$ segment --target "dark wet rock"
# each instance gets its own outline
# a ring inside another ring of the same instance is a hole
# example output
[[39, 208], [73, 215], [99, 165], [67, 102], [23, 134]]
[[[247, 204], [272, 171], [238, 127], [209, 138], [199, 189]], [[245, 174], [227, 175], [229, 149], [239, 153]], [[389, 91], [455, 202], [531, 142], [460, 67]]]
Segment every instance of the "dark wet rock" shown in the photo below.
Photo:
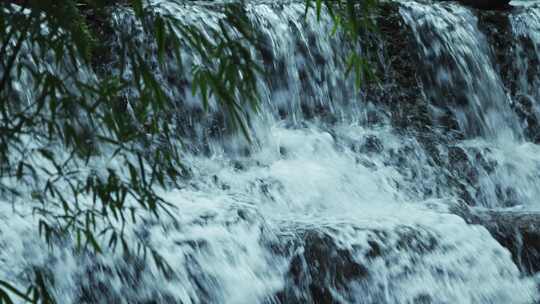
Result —
[[479, 29], [485, 34], [494, 56], [494, 64], [497, 66], [505, 84], [509, 84], [512, 80], [512, 64], [513, 60], [508, 55], [508, 51], [512, 49], [512, 29], [508, 12], [500, 11], [477, 11]]
[[534, 107], [536, 102], [531, 96], [525, 95], [516, 96], [513, 106], [514, 109], [520, 119], [522, 124], [525, 131], [525, 136], [532, 141], [536, 143], [540, 143], [540, 123], [538, 115]]
[[510, 0], [459, 0], [460, 3], [478, 8], [483, 9], [505, 9], [509, 8], [509, 6]]
[[417, 52], [411, 52], [415, 47], [415, 40], [412, 32], [408, 30], [399, 12], [399, 5], [391, 2], [385, 2], [380, 5], [377, 20], [379, 31], [380, 46], [379, 52], [383, 55], [380, 62], [375, 63], [378, 67], [382, 85], [367, 86], [367, 99], [386, 106], [389, 113], [391, 122], [400, 131], [420, 129], [427, 130], [432, 123], [428, 113], [427, 104], [421, 96], [422, 91], [418, 79], [419, 72], [417, 63], [421, 61]]
[[418, 70], [417, 64], [420, 60], [419, 53], [409, 51], [415, 48], [415, 40], [413, 34], [407, 27], [399, 12], [399, 5], [392, 2], [385, 2], [380, 4], [377, 19], [377, 23], [382, 41], [381, 50], [384, 54], [384, 58], [380, 63], [379, 69], [383, 74], [385, 81], [395, 81], [395, 85], [398, 85], [404, 88], [409, 88], [413, 91], [417, 88], [418, 84], [416, 79]]
[[425, 254], [431, 252], [435, 249], [438, 244], [437, 237], [420, 227], [401, 226], [396, 231], [399, 236], [399, 238], [396, 244], [396, 250], [411, 251], [418, 253]]
[[[511, 0], [457, 0], [459, 3], [476, 8], [482, 9], [485, 10], [502, 10], [511, 8], [510, 4]], [[442, 1], [452, 1], [450, 0], [439, 0]]]
[[[478, 206], [495, 205], [505, 207], [512, 207], [519, 204], [518, 195], [514, 189], [508, 185], [500, 184], [498, 180], [492, 178], [496, 175], [498, 164], [494, 159], [490, 158], [490, 148], [481, 149], [469, 147], [453, 146], [444, 147], [447, 155], [446, 162], [443, 166], [447, 169], [449, 173], [447, 177], [448, 181], [447, 186], [452, 189], [458, 194], [460, 198], [470, 206]], [[494, 187], [494, 193], [488, 193], [486, 191], [490, 191], [481, 186], [484, 179], [490, 179]], [[492, 202], [493, 198], [492, 194], [496, 196], [496, 202]]]
[[540, 212], [528, 211], [510, 211], [496, 210], [474, 209], [467, 206], [463, 202], [452, 207], [451, 211], [464, 219], [467, 223], [472, 224], [480, 225], [486, 228], [490, 233], [501, 245], [509, 250], [516, 265], [524, 272], [529, 274], [533, 274], [540, 271]]
[[[372, 262], [394, 268], [398, 265], [401, 270], [395, 273], [396, 279], [409, 275], [415, 271], [407, 262], [403, 264], [401, 260], [404, 253], [415, 253], [414, 259], [420, 259], [437, 248], [438, 242], [436, 235], [420, 226], [397, 226], [393, 231], [350, 227], [355, 231], [366, 237], [366, 243], [343, 246], [334, 232], [314, 230], [305, 230], [282, 244], [272, 247], [275, 253], [290, 257], [289, 267], [286, 273], [284, 288], [273, 297], [271, 303], [317, 303], [322, 304], [345, 303], [356, 303], [358, 294], [365, 294], [370, 300], [365, 303], [375, 304], [384, 299], [384, 288], [374, 287], [373, 278], [368, 270]], [[428, 300], [419, 294], [418, 300], [422, 303], [421, 299]]]
[[488, 229], [492, 235], [499, 243], [510, 251], [515, 262], [520, 268], [523, 271], [531, 274], [540, 271], [540, 213], [536, 212], [496, 211], [477, 211], [472, 213], [474, 214], [473, 223], [482, 225]]
[[[446, 88], [440, 88], [436, 94], [427, 94], [424, 88], [429, 86], [434, 80], [430, 72], [432, 68], [425, 65], [420, 57], [421, 52], [412, 31], [404, 21], [399, 12], [399, 4], [395, 2], [385, 2], [380, 5], [377, 21], [381, 42], [380, 51], [383, 56], [380, 63], [381, 85], [374, 88], [368, 87], [368, 99], [386, 107], [390, 115], [390, 121], [398, 132], [414, 133], [421, 139], [421, 143], [428, 146], [435, 142], [453, 141], [463, 139], [456, 117], [447, 107], [451, 104], [458, 105], [468, 103], [468, 99], [460, 95], [459, 84]], [[439, 109], [436, 113], [431, 109], [434, 105]]]
[[472, 224], [477, 221], [477, 217], [473, 212], [473, 211], [470, 206], [469, 207], [465, 201], [458, 201], [454, 203], [449, 203], [449, 211], [453, 214], [457, 215], [464, 219], [466, 223], [471, 224]]
[[[127, 256], [125, 261], [118, 261], [115, 266], [98, 260], [91, 264], [85, 262], [81, 260], [81, 265], [88, 265], [79, 276], [74, 276], [74, 282], [78, 288], [77, 302], [84, 304], [126, 303], [149, 304], [155, 304], [174, 303], [175, 299], [173, 295], [156, 290], [149, 291], [144, 288], [145, 282], [143, 278], [147, 263], [141, 259]], [[114, 281], [118, 284], [110, 284]]]
[[340, 248], [334, 239], [323, 232], [309, 231], [304, 234], [301, 244], [291, 260], [284, 290], [276, 296], [281, 303], [338, 303], [333, 295], [334, 290], [346, 293], [351, 282], [366, 279], [368, 276], [368, 271], [366, 267], [354, 259], [352, 251]]
[[384, 150], [384, 146], [382, 141], [377, 136], [373, 135], [370, 135], [365, 138], [363, 142], [353, 144], [353, 150], [357, 152], [369, 154], [372, 153], [380, 153]]
[[473, 185], [477, 185], [479, 177], [478, 169], [476, 166], [476, 162], [472, 161], [464, 148], [457, 146], [449, 146], [448, 149], [448, 155], [449, 167], [453, 172], [456, 175], [464, 179], [468, 184]]
[[[523, 13], [524, 8], [517, 8], [512, 11], [478, 11], [477, 14], [479, 20], [478, 24], [479, 28], [485, 35], [490, 45], [493, 56], [493, 63], [496, 67], [508, 93], [510, 94], [513, 101], [512, 107], [521, 121], [522, 126], [526, 138], [536, 143], [540, 142], [540, 125], [538, 121], [538, 115], [534, 112], [533, 105], [537, 96], [534, 96], [536, 92], [528, 90], [522, 87], [523, 82], [531, 84], [530, 87], [535, 87], [538, 82], [538, 77], [540, 62], [538, 62], [537, 49], [536, 43], [527, 35], [515, 35], [512, 31], [511, 16]], [[516, 64], [516, 58], [521, 58], [517, 61], [523, 61]]]
[[459, 124], [457, 118], [447, 109], [437, 117], [437, 121], [440, 122], [438, 126], [440, 130], [446, 134], [449, 138], [459, 140], [466, 138], [464, 134], [459, 128]]
[[422, 294], [418, 296], [413, 300], [413, 303], [416, 304], [427, 304], [436, 303], [432, 297], [433, 296], [431, 296], [427, 294]]
[[[439, 86], [436, 94], [422, 94], [423, 88], [436, 86], [435, 79], [431, 79], [434, 73], [425, 73], [431, 69], [425, 66], [419, 55], [418, 46], [412, 33], [399, 14], [399, 2], [384, 2], [380, 6], [377, 22], [380, 29], [381, 53], [380, 71], [381, 75], [381, 86], [377, 88], [368, 87], [368, 99], [387, 106], [392, 125], [400, 132], [428, 133], [433, 140], [443, 139], [450, 142], [465, 138], [463, 133], [460, 129], [454, 113], [449, 110], [449, 106], [465, 107], [471, 102], [460, 88], [466, 87], [467, 83], [460, 83], [460, 79], [454, 79], [452, 86]], [[513, 100], [519, 99], [520, 90], [518, 77], [526, 77], [529, 83], [534, 83], [538, 77], [538, 66], [535, 43], [529, 37], [512, 33], [511, 19], [514, 15], [522, 13], [525, 9], [521, 7], [516, 7], [511, 10], [485, 10], [472, 8], [472, 12], [478, 17], [478, 27], [484, 35], [489, 46], [492, 62]], [[499, 8], [508, 5], [508, 0], [465, 0], [460, 2], [474, 7], [485, 8]], [[538, 133], [534, 119], [530, 114], [524, 119], [527, 138], [537, 143], [540, 139], [540, 127]], [[523, 68], [516, 66], [516, 58], [523, 58], [528, 61]], [[523, 116], [522, 109], [516, 107], [517, 114]], [[443, 63], [452, 59], [443, 57], [439, 59]], [[432, 111], [431, 106], [437, 106], [437, 113]], [[521, 70], [527, 67], [526, 76]], [[434, 62], [428, 61], [431, 66]]]

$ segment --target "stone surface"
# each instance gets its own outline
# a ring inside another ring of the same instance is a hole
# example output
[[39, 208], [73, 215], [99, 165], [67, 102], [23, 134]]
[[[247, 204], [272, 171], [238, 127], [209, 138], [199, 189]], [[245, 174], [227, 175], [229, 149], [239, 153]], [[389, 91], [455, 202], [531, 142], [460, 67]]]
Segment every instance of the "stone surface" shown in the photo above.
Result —
[[473, 223], [479, 224], [487, 228], [495, 239], [512, 253], [512, 257], [522, 271], [532, 274], [540, 271], [540, 212], [491, 211], [483, 211], [481, 212], [475, 211]]
[[540, 212], [526, 211], [508, 211], [496, 210], [474, 209], [467, 207], [464, 203], [453, 207], [451, 211], [462, 217], [470, 224], [480, 225], [486, 228], [490, 233], [500, 244], [511, 252], [514, 261], [521, 271], [529, 274], [533, 274], [540, 271]]

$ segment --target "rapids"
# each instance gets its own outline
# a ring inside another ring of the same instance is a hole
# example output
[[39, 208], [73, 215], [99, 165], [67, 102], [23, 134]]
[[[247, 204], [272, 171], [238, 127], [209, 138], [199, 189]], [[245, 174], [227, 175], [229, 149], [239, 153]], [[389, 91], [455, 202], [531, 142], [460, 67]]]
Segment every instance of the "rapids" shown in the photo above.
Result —
[[[166, 258], [175, 274], [163, 276], [150, 261], [125, 260], [118, 254], [76, 256], [69, 245], [49, 251], [40, 239], [28, 207], [5, 204], [0, 217], [3, 223], [0, 233], [0, 270], [4, 277], [22, 281], [23, 273], [35, 266], [46, 270], [54, 283], [53, 292], [61, 303], [450, 303], [476, 304], [539, 303], [538, 282], [534, 275], [522, 272], [507, 249], [497, 242], [483, 226], [469, 224], [450, 209], [463, 203], [476, 208], [540, 211], [540, 64], [540, 4], [529, 3], [503, 15], [508, 22], [506, 39], [511, 47], [503, 50], [508, 66], [498, 61], [497, 52], [484, 28], [479, 11], [451, 2], [402, 1], [385, 4], [395, 9], [381, 12], [383, 23], [389, 13], [398, 23], [393, 39], [381, 36], [379, 60], [385, 72], [380, 83], [372, 88], [375, 93], [355, 90], [353, 80], [343, 75], [348, 44], [338, 35], [331, 35], [333, 24], [324, 13], [319, 21], [312, 10], [305, 18], [303, 5], [295, 1], [251, 1], [246, 4], [249, 17], [265, 44], [264, 58], [259, 58], [267, 73], [258, 80], [263, 106], [252, 122], [254, 143], [249, 144], [238, 134], [213, 135], [208, 126], [188, 118], [201, 109], [196, 97], [190, 96], [190, 64], [199, 60], [184, 49], [184, 67], [169, 65], [157, 72], [163, 81], [171, 81], [169, 94], [178, 101], [178, 111], [187, 146], [184, 160], [191, 176], [181, 188], [162, 194], [175, 205], [176, 221], [139, 223], [135, 230]], [[169, 11], [203, 29], [215, 28], [221, 14], [198, 2], [180, 7], [164, 1]], [[399, 57], [410, 53], [416, 73], [398, 78], [391, 76], [400, 73]], [[128, 11], [117, 15], [118, 28], [133, 30]], [[391, 47], [398, 41], [409, 39], [409, 48]]]

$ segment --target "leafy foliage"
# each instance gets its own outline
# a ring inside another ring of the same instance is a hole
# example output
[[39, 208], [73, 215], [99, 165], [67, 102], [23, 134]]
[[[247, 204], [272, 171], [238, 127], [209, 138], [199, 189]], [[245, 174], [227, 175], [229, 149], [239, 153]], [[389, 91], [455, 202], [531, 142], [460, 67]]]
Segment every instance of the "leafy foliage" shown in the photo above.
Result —
[[[204, 109], [208, 109], [211, 102], [215, 102], [228, 118], [229, 125], [249, 138], [247, 115], [258, 110], [257, 75], [263, 72], [256, 60], [257, 38], [252, 31], [242, 2], [225, 5], [218, 26], [207, 35], [191, 24], [144, 0], [118, 1], [114, 5], [104, 0], [20, 0], [14, 5], [5, 1], [0, 2], [0, 192], [2, 199], [12, 201], [31, 200], [35, 202], [34, 214], [38, 219], [39, 233], [50, 246], [63, 239], [71, 238], [79, 250], [92, 250], [98, 253], [119, 247], [125, 252], [133, 251], [126, 227], [148, 216], [158, 219], [171, 215], [169, 210], [174, 207], [159, 195], [160, 189], [175, 187], [184, 175], [179, 148], [181, 144], [175, 134], [175, 127], [170, 110], [177, 106], [167, 93], [163, 83], [158, 80], [135, 36], [128, 33], [121, 36], [121, 51], [115, 53], [116, 58], [108, 62], [117, 73], [106, 73], [97, 58], [103, 59], [109, 44], [103, 29], [115, 30], [110, 16], [114, 10], [129, 6], [140, 26], [156, 47], [159, 65], [174, 61], [182, 63], [181, 49], [189, 49], [201, 59], [193, 68], [192, 93], [199, 96]], [[306, 0], [306, 9], [316, 9], [319, 16], [324, 8], [334, 19], [336, 31], [341, 29], [355, 46], [363, 31], [374, 29], [368, 12], [376, 5], [376, 0], [354, 1]], [[54, 297], [49, 293], [47, 280], [41, 272], [35, 271], [30, 288], [24, 291], [6, 281], [0, 281], [0, 303], [12, 303], [11, 295], [31, 303], [55, 303]], [[352, 52], [348, 68], [356, 74], [358, 85], [371, 71], [363, 54]], [[150, 257], [163, 272], [171, 271], [162, 257], [143, 240], [137, 240], [136, 251]]]

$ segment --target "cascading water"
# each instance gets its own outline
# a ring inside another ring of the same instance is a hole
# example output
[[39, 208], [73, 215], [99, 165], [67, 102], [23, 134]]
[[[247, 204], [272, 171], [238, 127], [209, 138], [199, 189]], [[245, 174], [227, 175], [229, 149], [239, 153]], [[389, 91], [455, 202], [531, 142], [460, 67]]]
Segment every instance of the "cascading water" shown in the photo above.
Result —
[[[509, 94], [474, 11], [454, 3], [424, 4], [410, 1], [398, 4], [405, 30], [413, 35], [417, 49], [403, 50], [418, 53], [421, 78], [420, 102], [428, 107], [432, 126], [423, 131], [403, 130], [393, 120], [399, 107], [356, 93], [353, 83], [343, 75], [346, 50], [340, 36], [331, 36], [332, 23], [324, 14], [319, 22], [312, 11], [306, 18], [303, 5], [296, 3], [248, 3], [250, 18], [266, 43], [262, 61], [268, 73], [258, 81], [264, 104], [260, 116], [253, 121], [256, 146], [247, 153], [239, 153], [245, 145], [241, 137], [209, 138], [204, 127], [195, 125], [191, 144], [207, 140], [208, 152], [195, 148], [183, 158], [194, 176], [180, 189], [162, 194], [175, 205], [176, 221], [140, 223], [136, 231], [165, 257], [175, 271], [171, 276], [162, 275], [153, 264], [112, 254], [100, 256], [74, 254], [70, 246], [49, 252], [39, 240], [32, 221], [22, 208], [5, 208], [2, 219], [5, 229], [1, 232], [0, 271], [15, 280], [30, 267], [46, 268], [54, 283], [54, 293], [62, 303], [502, 303], [534, 303], [539, 299], [535, 279], [521, 273], [510, 254], [481, 226], [468, 224], [449, 210], [465, 201], [470, 205], [497, 208], [511, 207], [533, 210], [540, 206], [535, 198], [540, 197], [540, 149], [531, 139], [515, 106], [515, 96], [527, 96], [531, 117], [538, 117], [539, 81], [535, 73], [540, 55], [540, 7], [532, 6], [510, 15], [513, 37], [520, 42], [514, 49], [518, 94]], [[219, 14], [201, 4], [170, 8], [201, 28], [214, 26]], [[170, 94], [179, 100], [179, 111], [198, 106], [181, 87], [171, 85]], [[190, 84], [189, 68], [169, 67], [160, 77]], [[443, 116], [450, 116], [460, 137], [441, 133], [439, 125], [444, 123]], [[195, 60], [186, 49], [185, 64]]]
[[[449, 108], [458, 123], [460, 131], [468, 137], [485, 136], [498, 137], [511, 132], [520, 133], [516, 126], [502, 82], [491, 61], [487, 42], [476, 26], [477, 22], [476, 18], [470, 10], [461, 6], [447, 6], [419, 5], [415, 3], [405, 3], [402, 9], [405, 20], [415, 33], [422, 55], [425, 73], [425, 86], [433, 102]], [[511, 133], [502, 140], [512, 140]]]
[[[475, 15], [465, 7], [449, 5], [445, 6], [419, 5], [415, 3], [405, 3], [401, 9], [406, 21], [412, 28], [423, 53], [424, 81], [428, 98], [435, 119], [443, 113], [451, 111], [451, 119], [456, 121], [458, 131], [466, 140], [456, 143], [464, 156], [478, 172], [473, 173], [476, 185], [471, 193], [477, 204], [488, 206], [501, 206], [526, 205], [530, 208], [535, 208], [538, 191], [538, 147], [523, 140], [524, 129], [516, 113], [511, 108], [516, 103], [503, 83], [485, 36], [478, 28], [478, 21]], [[534, 78], [525, 80], [524, 75], [535, 73], [527, 70], [525, 61], [535, 59], [537, 55], [536, 50], [531, 51], [531, 56], [520, 56], [518, 43], [518, 53], [512, 59], [518, 66], [515, 72], [520, 90], [527, 90], [528, 86], [535, 87]], [[534, 34], [536, 8], [517, 13], [514, 29], [516, 37], [527, 35], [518, 31]], [[533, 99], [531, 112], [535, 110], [534, 97], [527, 95]], [[527, 25], [521, 24], [520, 19], [528, 21]], [[481, 163], [491, 163], [496, 166], [484, 165]]]

